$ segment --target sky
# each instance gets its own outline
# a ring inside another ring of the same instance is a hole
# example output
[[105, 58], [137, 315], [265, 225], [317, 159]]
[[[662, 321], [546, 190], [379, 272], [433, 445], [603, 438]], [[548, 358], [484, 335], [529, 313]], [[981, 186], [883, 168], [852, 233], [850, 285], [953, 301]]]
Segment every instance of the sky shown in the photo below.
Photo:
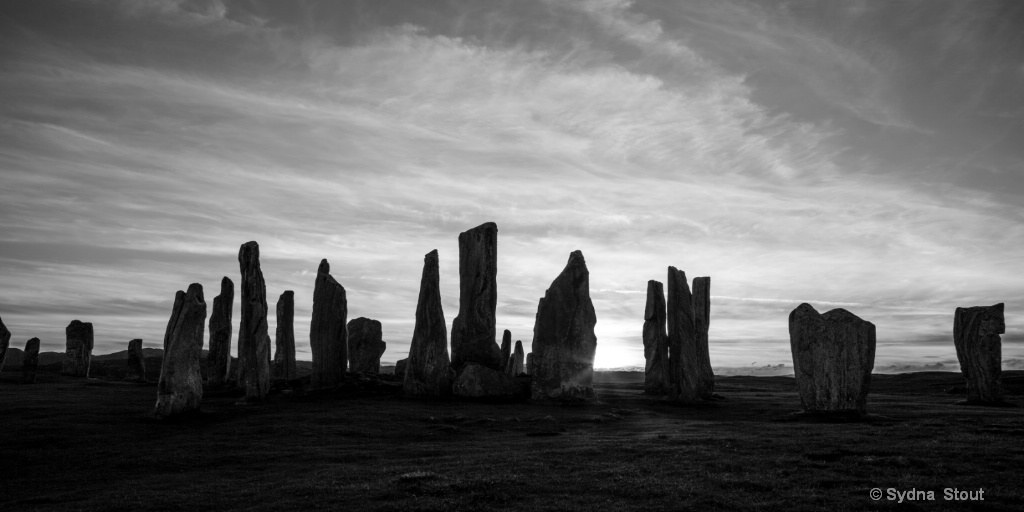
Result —
[[239, 280], [238, 248], [251, 239], [260, 244], [273, 339], [277, 297], [294, 289], [297, 358], [307, 360], [313, 283], [321, 257], [347, 291], [349, 319], [364, 316], [382, 321], [386, 364], [408, 355], [424, 254], [439, 250], [443, 306], [448, 327], [458, 312], [458, 233], [487, 222], [498, 223], [497, 336], [506, 328], [529, 352], [537, 303], [575, 249], [585, 255], [597, 320], [597, 368], [643, 366], [642, 328], [648, 279], [665, 280], [668, 265], [711, 280], [710, 356], [715, 368], [756, 368], [791, 363], [787, 314], [803, 301], [823, 312], [840, 306], [877, 325], [876, 367], [957, 369], [951, 331], [955, 307], [1005, 303], [1004, 368], [1022, 366], [1024, 345], [1024, 2], [938, 0], [858, 1], [625, 0], [409, 1], [6, 1], [0, 5], [0, 315], [19, 349], [29, 337], [41, 337], [43, 351], [64, 351], [64, 328], [73, 318], [94, 323], [96, 354], [125, 350], [132, 337], [159, 348], [176, 292], [200, 282], [210, 308], [223, 275]]

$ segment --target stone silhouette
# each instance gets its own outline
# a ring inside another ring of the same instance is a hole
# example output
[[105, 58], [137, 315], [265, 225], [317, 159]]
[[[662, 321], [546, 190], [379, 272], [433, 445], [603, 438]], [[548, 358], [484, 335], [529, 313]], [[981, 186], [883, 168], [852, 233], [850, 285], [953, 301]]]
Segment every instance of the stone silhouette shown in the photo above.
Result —
[[40, 339], [35, 337], [27, 340], [25, 351], [23, 357], [23, 381], [30, 384], [35, 382], [40, 348]]
[[93, 347], [93, 324], [74, 320], [66, 327], [66, 353], [62, 365], [62, 374], [78, 377], [88, 377], [91, 360], [91, 354]]
[[700, 368], [696, 340], [692, 297], [685, 272], [670, 266], [668, 270], [667, 283], [668, 290], [667, 299], [667, 325], [668, 329], [670, 398], [682, 402], [692, 402], [700, 399], [699, 382]]
[[270, 342], [267, 319], [268, 308], [266, 297], [266, 287], [259, 260], [259, 246], [254, 240], [241, 245], [238, 256], [240, 272], [241, 302], [238, 347], [238, 383], [245, 391], [245, 400], [250, 401], [264, 400], [270, 389]]
[[210, 387], [219, 387], [226, 384], [231, 373], [232, 314], [234, 295], [234, 288], [233, 283], [226, 275], [221, 282], [220, 294], [214, 298], [212, 310], [209, 320], [209, 335], [210, 343], [207, 361], [207, 382]]
[[1004, 393], [1000, 382], [1001, 372], [1001, 334], [1005, 333], [1004, 304], [1000, 303], [992, 306], [956, 308], [954, 318], [954, 342], [961, 370], [966, 382], [969, 403], [999, 403], [1004, 401]]
[[276, 306], [277, 320], [275, 343], [276, 347], [274, 359], [274, 371], [276, 377], [284, 379], [293, 379], [297, 377], [294, 331], [293, 323], [294, 317], [294, 291], [286, 290], [280, 296]]
[[533, 374], [532, 365], [532, 351], [531, 353], [527, 353], [526, 356], [525, 372], [528, 376]]
[[663, 287], [663, 283], [653, 280], [649, 280], [647, 290], [647, 299], [645, 311], [645, 319], [643, 327], [643, 339], [646, 364], [645, 369], [645, 394], [663, 395], [668, 393], [670, 388], [669, 367], [668, 338], [666, 328], [666, 308]]
[[0, 318], [0, 370], [1, 372], [5, 364], [10, 343], [11, 333]]
[[521, 394], [523, 389], [515, 378], [503, 372], [491, 369], [476, 363], [467, 363], [454, 382], [452, 388], [455, 395], [474, 398], [487, 398], [503, 397], [508, 398], [515, 397]]
[[697, 359], [696, 363], [697, 371], [697, 388], [699, 396], [703, 399], [708, 400], [712, 399], [714, 390], [714, 376], [710, 361], [708, 340], [710, 313], [710, 277], [695, 277], [693, 281], [692, 292], [694, 323], [694, 342]]
[[404, 379], [403, 389], [406, 394], [413, 395], [441, 396], [451, 393], [451, 381], [449, 373], [450, 364], [447, 346], [447, 333], [440, 294], [438, 252], [434, 250], [425, 255], [419, 295], [415, 315], [415, 324]]
[[796, 381], [803, 408], [810, 413], [841, 413], [862, 416], [866, 413], [866, 399], [869, 391], [871, 372], [873, 368], [876, 342], [874, 325], [843, 309], [835, 309], [821, 315], [809, 304], [803, 303], [790, 313], [789, 328]]
[[125, 376], [125, 380], [140, 382], [146, 382], [146, 373], [145, 358], [142, 349], [142, 339], [134, 339], [129, 342], [128, 349], [128, 356]]
[[502, 343], [500, 349], [500, 355], [502, 362], [502, 371], [508, 372], [508, 367], [510, 360], [512, 348], [511, 339], [511, 332], [506, 329], [503, 333]]
[[347, 307], [346, 290], [330, 274], [330, 266], [327, 260], [323, 259], [319, 266], [314, 288], [313, 308], [310, 331], [310, 343], [312, 354], [312, 387], [317, 388], [334, 387], [343, 381], [348, 358]]
[[499, 346], [495, 343], [495, 316], [497, 300], [496, 286], [497, 260], [497, 225], [489, 222], [459, 234], [460, 312], [453, 321], [451, 342], [452, 352], [451, 366], [458, 372], [466, 362], [474, 362], [495, 370], [501, 370], [507, 360], [502, 360]]
[[[171, 316], [166, 329], [163, 345], [164, 351], [158, 385], [158, 394], [154, 412], [156, 418], [165, 418], [199, 409], [203, 394], [200, 360], [204, 337], [204, 324], [206, 320], [206, 305], [201, 284], [193, 283], [188, 288], [187, 292], [177, 291]], [[141, 349], [141, 340], [137, 340]]]
[[593, 383], [593, 364], [597, 340], [594, 331], [596, 315], [589, 293], [589, 274], [583, 255], [580, 251], [573, 251], [570, 256], [567, 265], [547, 290], [539, 305], [535, 323], [532, 350], [532, 395], [533, 399], [586, 400], [596, 399]]
[[521, 340], [516, 340], [515, 348], [510, 358], [506, 373], [511, 376], [517, 376], [524, 373], [524, 349]]
[[397, 360], [395, 366], [394, 373], [396, 380], [404, 382], [404, 381], [408, 366], [408, 358]]
[[351, 372], [380, 373], [380, 359], [386, 348], [386, 344], [382, 339], [382, 327], [379, 321], [363, 317], [359, 317], [349, 322], [347, 327], [348, 337], [349, 368]]

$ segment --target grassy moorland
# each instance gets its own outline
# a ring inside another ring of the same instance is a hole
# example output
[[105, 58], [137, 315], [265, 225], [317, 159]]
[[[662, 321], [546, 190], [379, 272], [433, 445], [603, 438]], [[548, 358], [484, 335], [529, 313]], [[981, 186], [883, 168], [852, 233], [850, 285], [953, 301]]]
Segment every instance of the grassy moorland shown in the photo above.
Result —
[[[584, 406], [411, 400], [394, 393], [386, 382], [361, 381], [341, 392], [315, 394], [281, 389], [264, 405], [237, 406], [235, 393], [207, 393], [200, 416], [174, 422], [159, 422], [146, 418], [155, 401], [155, 383], [132, 384], [104, 378], [76, 379], [43, 372], [35, 385], [20, 384], [20, 368], [9, 368], [0, 375], [0, 510], [375, 510], [379, 511], [504, 510], [852, 510], [1020, 510], [1024, 503], [1024, 408], [989, 408], [955, 405], [963, 397], [959, 373], [876, 374], [868, 409], [879, 418], [864, 423], [819, 423], [791, 418], [799, 403], [791, 377], [728, 377], [717, 380], [717, 391], [724, 399], [699, 407], [679, 407], [642, 394], [641, 374], [599, 374], [597, 385], [602, 403]], [[936, 501], [872, 501], [869, 489], [933, 491]], [[943, 489], [984, 490], [984, 502], [944, 501]], [[1011, 401], [1020, 401], [1021, 372], [1006, 372]]]

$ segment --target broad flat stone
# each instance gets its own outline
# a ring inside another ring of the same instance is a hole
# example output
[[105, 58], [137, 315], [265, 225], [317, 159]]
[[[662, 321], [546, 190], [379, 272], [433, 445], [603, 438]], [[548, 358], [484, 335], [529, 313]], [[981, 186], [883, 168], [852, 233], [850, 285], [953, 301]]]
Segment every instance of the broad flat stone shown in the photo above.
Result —
[[999, 403], [1004, 401], [1004, 392], [1001, 385], [1001, 334], [1005, 333], [1004, 303], [1000, 303], [992, 306], [956, 308], [954, 318], [954, 342], [962, 373], [966, 381], [968, 399], [968, 403]]
[[283, 379], [293, 379], [297, 377], [294, 330], [293, 324], [294, 318], [294, 291], [286, 290], [279, 297], [276, 307], [277, 322], [276, 326], [274, 366], [275, 377]]
[[420, 290], [415, 315], [415, 325], [404, 379], [403, 391], [409, 395], [443, 396], [451, 393], [450, 363], [447, 348], [447, 333], [440, 294], [438, 252], [434, 250], [425, 255]]
[[200, 357], [204, 341], [204, 327], [207, 312], [201, 284], [193, 283], [188, 288], [188, 292], [178, 291], [175, 298], [174, 304], [163, 342], [164, 352], [158, 384], [158, 394], [153, 416], [159, 418], [165, 418], [184, 413], [198, 410], [202, 400], [203, 392]]
[[663, 287], [662, 283], [654, 280], [649, 280], [647, 290], [647, 298], [643, 328], [643, 339], [646, 364], [645, 369], [645, 393], [655, 395], [666, 395], [670, 390], [669, 367], [668, 338], [666, 328], [666, 308]]
[[62, 374], [78, 377], [88, 377], [91, 360], [91, 353], [93, 349], [93, 324], [74, 320], [66, 327], [66, 351], [62, 366]]
[[385, 343], [382, 339], [382, 326], [379, 321], [362, 317], [351, 320], [348, 324], [348, 336], [349, 370], [354, 373], [380, 373], [380, 359], [386, 347]]
[[231, 371], [232, 320], [234, 293], [234, 284], [226, 275], [221, 281], [220, 294], [214, 298], [212, 310], [209, 320], [209, 331], [210, 345], [207, 360], [207, 382], [210, 387], [220, 387], [227, 384]]
[[496, 284], [497, 260], [497, 227], [492, 221], [459, 234], [460, 311], [452, 323], [452, 353], [451, 366], [458, 372], [466, 362], [474, 362], [495, 370], [501, 370], [506, 361], [502, 360], [499, 346], [495, 343], [495, 315], [497, 300]]
[[259, 246], [254, 240], [241, 245], [238, 257], [240, 272], [241, 304], [238, 349], [238, 360], [239, 368], [238, 377], [239, 385], [245, 389], [245, 401], [261, 401], [265, 399], [270, 389], [270, 372], [271, 354], [267, 318], [268, 307], [266, 297], [266, 287], [259, 260]]
[[347, 306], [346, 290], [331, 276], [329, 262], [324, 258], [319, 266], [314, 288], [313, 306], [310, 333], [310, 343], [312, 354], [312, 386], [317, 389], [337, 386], [343, 382], [348, 359]]
[[134, 339], [129, 342], [127, 354], [128, 356], [126, 369], [125, 380], [139, 382], [146, 382], [146, 374], [145, 357], [142, 351], [142, 339]]

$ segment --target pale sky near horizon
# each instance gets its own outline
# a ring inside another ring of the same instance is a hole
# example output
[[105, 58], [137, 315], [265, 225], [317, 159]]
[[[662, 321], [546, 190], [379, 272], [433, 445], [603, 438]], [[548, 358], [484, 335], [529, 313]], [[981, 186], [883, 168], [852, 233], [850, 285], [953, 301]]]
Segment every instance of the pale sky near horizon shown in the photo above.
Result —
[[842, 306], [877, 326], [876, 364], [956, 364], [951, 331], [955, 307], [1006, 303], [1005, 360], [1024, 356], [1024, 2], [943, 0], [758, 2], [734, 0], [453, 1], [8, 1], [0, 3], [0, 310], [16, 348], [38, 335], [43, 351], [64, 350], [64, 328], [73, 318], [94, 323], [97, 354], [124, 350], [132, 337], [159, 348], [176, 290], [201, 282], [210, 308], [224, 274], [238, 282], [237, 248], [250, 239], [260, 243], [274, 338], [276, 298], [286, 289], [295, 290], [295, 332], [299, 359], [309, 359], [308, 331], [314, 278], [321, 257], [347, 291], [350, 319], [365, 315], [382, 321], [389, 363], [407, 355], [424, 254], [440, 252], [442, 297], [448, 328], [458, 311], [458, 234], [487, 221], [499, 225], [497, 336], [506, 328], [529, 349], [537, 301], [577, 248], [586, 256], [597, 317], [597, 367], [643, 366], [641, 333], [647, 279], [663, 281], [670, 264], [694, 276], [711, 276], [711, 360], [716, 367], [790, 363], [787, 316], [805, 300], [822, 312]]

